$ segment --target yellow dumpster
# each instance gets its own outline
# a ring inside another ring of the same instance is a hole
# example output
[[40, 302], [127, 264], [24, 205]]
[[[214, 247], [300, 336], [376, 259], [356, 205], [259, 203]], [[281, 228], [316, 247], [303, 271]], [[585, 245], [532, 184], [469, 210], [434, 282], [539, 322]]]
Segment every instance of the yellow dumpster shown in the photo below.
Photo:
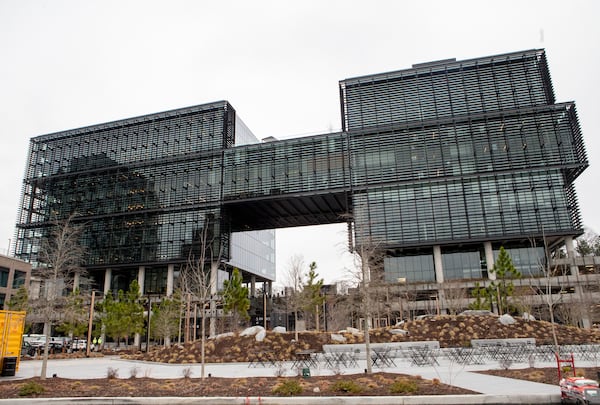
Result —
[[0, 346], [1, 376], [14, 376], [19, 367], [23, 333], [25, 322], [26, 311], [12, 311], [0, 310]]

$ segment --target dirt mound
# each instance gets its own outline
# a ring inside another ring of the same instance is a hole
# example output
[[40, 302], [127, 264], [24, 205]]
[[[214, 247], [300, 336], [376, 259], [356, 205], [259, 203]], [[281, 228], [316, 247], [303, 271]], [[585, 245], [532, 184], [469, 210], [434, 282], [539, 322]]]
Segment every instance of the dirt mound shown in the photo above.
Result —
[[[399, 328], [408, 331], [408, 334], [393, 334], [389, 328], [371, 330], [370, 339], [371, 343], [438, 340], [442, 348], [470, 346], [470, 339], [535, 338], [538, 345], [553, 344], [552, 324], [542, 321], [527, 321], [516, 317], [513, 325], [504, 325], [500, 323], [497, 316], [440, 316], [422, 320], [408, 321]], [[205, 347], [205, 361], [214, 363], [223, 362], [249, 362], [268, 353], [271, 360], [276, 361], [292, 360], [296, 351], [309, 349], [319, 352], [324, 344], [337, 344], [331, 338], [331, 333], [319, 332], [300, 332], [296, 342], [294, 332], [276, 333], [269, 331], [262, 342], [257, 342], [254, 336], [233, 336], [207, 340]], [[148, 352], [122, 356], [126, 358], [167, 363], [201, 363], [201, 341], [159, 348]], [[577, 344], [600, 343], [600, 331], [556, 325], [556, 331], [559, 344]], [[362, 334], [342, 333], [348, 343], [363, 343], [365, 338]]]

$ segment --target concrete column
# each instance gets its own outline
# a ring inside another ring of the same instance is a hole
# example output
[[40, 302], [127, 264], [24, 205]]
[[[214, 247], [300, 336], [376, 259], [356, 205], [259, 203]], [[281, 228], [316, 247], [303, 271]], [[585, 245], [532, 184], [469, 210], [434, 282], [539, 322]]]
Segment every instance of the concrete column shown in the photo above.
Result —
[[250, 295], [251, 297], [255, 297], [256, 295], [256, 276], [252, 275], [251, 277], [250, 284]]
[[[73, 292], [80, 288], [80, 274], [79, 272], [75, 272], [74, 274], [73, 285]], [[11, 283], [13, 282], [11, 281], [10, 281]], [[13, 284], [8, 284], [11, 285]]]
[[438, 284], [442, 284], [444, 281], [444, 277], [442, 259], [441, 248], [439, 245], [435, 245], [434, 247], [433, 245], [434, 268], [435, 268], [436, 280]]
[[[111, 289], [112, 271], [112, 269], [108, 268], [105, 271], [104, 291], [104, 296], [106, 296]], [[101, 334], [100, 338], [102, 343], [100, 349], [101, 350], [105, 347], [106, 337], [105, 331], [105, 327], [103, 325], [102, 327]]]
[[145, 268], [144, 266], [140, 266], [138, 269], [138, 279], [137, 279], [139, 286], [141, 295], [144, 295], [145, 291]]
[[105, 271], [104, 291], [105, 296], [111, 289], [112, 271], [112, 269], [108, 268], [107, 268]]
[[575, 249], [573, 238], [571, 236], [567, 236], [564, 240], [565, 245], [567, 252], [567, 256], [572, 264], [570, 265], [570, 269], [571, 275], [575, 276], [579, 276], [579, 271], [578, 267], [575, 262], [576, 258], [576, 254]]
[[488, 275], [488, 279], [492, 280], [496, 280], [496, 276], [492, 271], [494, 267], [494, 259], [493, 250], [491, 242], [487, 241], [488, 242], [484, 242], [484, 248], [487, 267]]
[[173, 264], [169, 264], [167, 268], [167, 280], [166, 293], [168, 297], [172, 296], [174, 288], [174, 266]]
[[[567, 257], [570, 263], [570, 270], [571, 276], [575, 276], [577, 280], [577, 285], [576, 289], [578, 297], [583, 308], [589, 307], [589, 304], [585, 306], [587, 299], [583, 290], [583, 283], [580, 282], [579, 275], [580, 277], [579, 269], [576, 263], [576, 255], [574, 241], [571, 236], [567, 236], [564, 240], [565, 246], [567, 253]], [[581, 323], [583, 327], [588, 329], [591, 328], [591, 323], [589, 311], [587, 308], [582, 311]]]
[[[142, 295], [144, 295], [145, 289], [144, 290], [145, 284], [145, 267], [143, 266], [139, 266], [138, 271], [138, 275], [137, 279], [139, 286], [141, 296]], [[138, 332], [134, 336], [134, 346], [141, 348], [141, 336]]]
[[218, 291], [218, 278], [219, 264], [215, 262], [211, 263], [210, 284], [210, 295], [211, 293], [210, 307], [211, 315], [209, 319], [209, 336], [216, 336], [216, 329], [217, 311], [215, 298], [216, 298]]

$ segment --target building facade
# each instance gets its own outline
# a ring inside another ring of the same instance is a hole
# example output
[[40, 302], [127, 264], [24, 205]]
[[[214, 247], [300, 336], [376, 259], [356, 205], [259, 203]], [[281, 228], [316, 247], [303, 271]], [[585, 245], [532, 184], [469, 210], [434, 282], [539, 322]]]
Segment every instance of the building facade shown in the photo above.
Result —
[[[53, 218], [63, 218], [76, 211], [78, 221], [87, 224], [83, 243], [90, 252], [86, 264], [98, 287], [124, 288], [134, 278], [145, 280], [145, 293], [170, 291], [178, 269], [193, 250], [204, 230], [223, 248], [224, 258], [244, 268], [253, 260], [233, 252], [232, 233], [308, 225], [348, 222], [350, 248], [373, 242], [385, 250], [385, 280], [441, 284], [453, 280], [487, 279], [500, 246], [505, 246], [522, 274], [537, 276], [547, 257], [544, 247], [573, 249], [573, 238], [583, 232], [573, 181], [588, 165], [574, 103], [556, 103], [544, 50], [530, 50], [463, 61], [449, 60], [416, 65], [410, 69], [343, 80], [340, 84], [342, 132], [253, 144], [251, 133], [227, 102], [218, 102], [32, 138], [17, 231], [15, 255], [35, 265], [40, 243]], [[246, 249], [244, 254], [256, 253], [255, 269], [246, 269], [249, 276], [262, 281], [274, 280], [274, 238], [264, 237], [261, 248]]]
[[0, 308], [5, 310], [9, 309], [7, 305], [16, 293], [18, 289], [22, 287], [29, 288], [31, 277], [31, 264], [18, 259], [0, 254]]
[[[237, 260], [238, 252], [244, 255], [244, 261], [237, 261], [248, 280], [273, 281], [275, 272], [273, 231], [256, 232], [250, 235], [236, 234], [233, 251], [229, 231], [222, 216], [220, 204], [223, 180], [223, 150], [239, 144], [258, 142], [226, 101], [197, 106], [37, 137], [31, 140], [17, 230], [16, 256], [36, 266], [42, 241], [55, 219], [63, 219], [75, 212], [75, 222], [86, 224], [81, 242], [87, 251], [85, 264], [94, 289], [102, 291], [127, 289], [132, 280], [138, 280], [144, 294], [165, 295], [172, 293], [179, 269], [200, 246], [202, 235], [206, 235], [209, 241], [222, 248], [222, 260]], [[260, 258], [252, 257], [254, 250], [260, 254]]]
[[552, 247], [566, 244], [569, 251], [573, 250], [572, 238], [583, 232], [573, 181], [588, 165], [574, 103], [556, 103], [544, 50], [534, 50], [463, 61], [448, 60], [417, 65], [411, 69], [350, 79], [340, 82], [343, 129], [348, 133], [351, 153], [354, 224], [358, 244], [368, 238], [386, 243], [390, 253], [385, 263], [387, 280], [403, 279], [426, 282], [487, 277], [501, 244], [508, 250], [519, 270], [525, 275], [536, 275], [545, 261], [544, 242]]

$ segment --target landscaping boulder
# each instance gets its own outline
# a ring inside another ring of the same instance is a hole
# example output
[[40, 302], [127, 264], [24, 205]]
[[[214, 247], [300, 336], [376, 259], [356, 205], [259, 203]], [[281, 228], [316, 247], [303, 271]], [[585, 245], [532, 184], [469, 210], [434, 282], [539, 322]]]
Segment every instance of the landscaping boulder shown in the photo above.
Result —
[[331, 336], [331, 340], [334, 342], [346, 343], [346, 339], [343, 335], [339, 334], [333, 334], [332, 332]]
[[537, 319], [534, 316], [526, 312], [524, 312], [522, 316], [522, 318], [528, 321], [534, 321]]
[[212, 337], [209, 337], [209, 339], [219, 340], [220, 339], [228, 337], [233, 337], [234, 335], [234, 333], [232, 332], [226, 332], [228, 333], [224, 333], [216, 335]]
[[264, 327], [258, 325], [251, 327], [247, 328], [239, 334], [241, 335], [239, 336], [253, 336], [255, 335], [262, 330], [264, 331]]
[[516, 323], [516, 321], [512, 316], [508, 314], [505, 314], [499, 317], [499, 322], [503, 325], [511, 325]]
[[261, 330], [257, 332], [259, 333], [256, 333], [255, 338], [257, 342], [262, 342], [264, 339], [266, 335], [266, 331], [264, 328]]

